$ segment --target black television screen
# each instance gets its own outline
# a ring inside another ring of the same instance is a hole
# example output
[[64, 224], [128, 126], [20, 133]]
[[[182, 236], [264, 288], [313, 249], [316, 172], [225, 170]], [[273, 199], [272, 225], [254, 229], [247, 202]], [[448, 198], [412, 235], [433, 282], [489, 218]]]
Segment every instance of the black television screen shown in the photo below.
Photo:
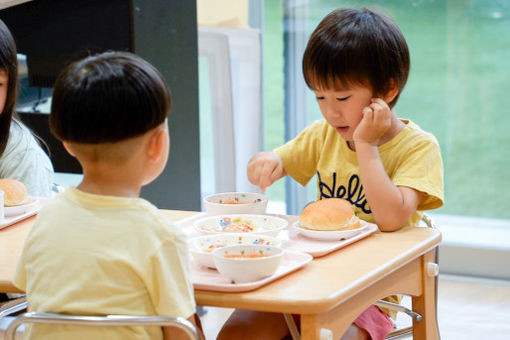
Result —
[[0, 17], [11, 31], [17, 44], [18, 52], [26, 55], [29, 81], [30, 86], [39, 87], [52, 87], [58, 73], [67, 63], [91, 53], [95, 53], [110, 50], [134, 51], [133, 20], [133, 5], [132, 0], [83, 0], [79, 1], [59, 0], [35, 0], [26, 3], [0, 10]]

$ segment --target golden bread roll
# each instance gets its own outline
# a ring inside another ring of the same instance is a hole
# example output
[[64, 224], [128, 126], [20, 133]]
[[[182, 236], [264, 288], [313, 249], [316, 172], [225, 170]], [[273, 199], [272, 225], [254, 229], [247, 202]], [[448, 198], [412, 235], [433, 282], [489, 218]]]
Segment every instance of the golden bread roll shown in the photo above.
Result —
[[26, 186], [21, 182], [17, 180], [13, 179], [0, 179], [0, 190], [4, 192], [4, 206], [8, 207], [13, 206], [21, 205], [27, 203], [28, 199], [28, 195]]
[[355, 216], [351, 203], [346, 200], [338, 198], [330, 198], [313, 202], [304, 208], [300, 216], [299, 222], [302, 227], [311, 230], [332, 231], [356, 229], [362, 226], [361, 225], [359, 218]]

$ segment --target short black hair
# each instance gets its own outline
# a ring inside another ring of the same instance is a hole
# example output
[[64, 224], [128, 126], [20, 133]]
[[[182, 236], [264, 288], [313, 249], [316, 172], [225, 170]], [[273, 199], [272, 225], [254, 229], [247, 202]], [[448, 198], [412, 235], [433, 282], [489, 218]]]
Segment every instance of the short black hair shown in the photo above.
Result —
[[75, 62], [66, 67], [58, 76], [53, 89], [51, 112], [49, 122], [52, 133], [60, 140], [70, 142], [88, 144], [111, 143], [120, 141], [141, 135], [164, 122], [170, 110], [171, 100], [170, 91], [161, 73], [152, 65], [137, 55], [127, 52], [105, 52], [97, 55], [90, 56]]
[[[409, 73], [410, 65], [409, 49], [401, 31], [391, 18], [380, 12], [365, 8], [360, 9], [346, 8], [335, 10], [326, 16], [312, 33], [304, 53], [303, 62], [303, 72], [306, 83], [312, 89], [320, 89], [335, 88], [339, 81], [342, 86], [359, 84], [371, 87], [376, 95], [383, 95], [390, 89], [390, 80], [394, 81], [400, 93], [404, 87]], [[389, 105], [394, 106], [398, 98], [398, 94]]]

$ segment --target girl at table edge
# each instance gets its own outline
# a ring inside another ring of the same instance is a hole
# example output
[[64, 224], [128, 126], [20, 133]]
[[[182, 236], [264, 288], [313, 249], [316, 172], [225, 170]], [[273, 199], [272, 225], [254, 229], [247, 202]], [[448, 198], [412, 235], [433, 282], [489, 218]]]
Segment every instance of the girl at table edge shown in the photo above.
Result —
[[50, 160], [30, 131], [16, 116], [15, 110], [18, 82], [18, 68], [16, 46], [11, 33], [2, 20], [0, 20], [0, 144], [0, 178], [10, 178], [19, 180], [26, 186], [29, 195], [34, 196], [50, 197], [53, 183], [53, 167]]
[[[377, 224], [381, 231], [395, 231], [405, 225], [418, 225], [423, 210], [438, 208], [443, 204], [443, 171], [440, 147], [435, 137], [411, 121], [397, 118], [393, 108], [407, 80], [410, 64], [408, 46], [398, 26], [385, 14], [367, 9], [337, 9], [326, 16], [311, 35], [303, 56], [303, 72], [306, 83], [315, 94], [323, 119], [308, 126], [294, 139], [273, 151], [257, 153], [249, 162], [247, 172], [249, 180], [263, 190], [287, 174], [304, 186], [316, 173], [318, 178], [318, 199], [337, 197], [349, 200], [360, 218]], [[242, 334], [251, 334], [250, 338], [279, 339], [289, 335], [282, 314], [236, 310], [225, 324], [219, 335], [219, 339], [233, 339]], [[395, 313], [370, 305], [347, 330], [341, 339], [383, 339], [394, 327], [389, 315], [395, 317]], [[388, 301], [399, 302], [400, 297], [390, 296]]]

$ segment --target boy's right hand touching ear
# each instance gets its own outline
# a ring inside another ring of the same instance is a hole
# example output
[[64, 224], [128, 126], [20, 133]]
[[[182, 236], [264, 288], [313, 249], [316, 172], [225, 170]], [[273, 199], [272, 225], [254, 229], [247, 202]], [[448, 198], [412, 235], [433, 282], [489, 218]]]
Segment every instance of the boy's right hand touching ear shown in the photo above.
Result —
[[271, 151], [267, 152], [261, 152], [254, 155], [250, 160], [248, 164], [247, 171], [248, 178], [251, 183], [260, 187], [261, 191], [263, 191], [277, 180], [286, 175], [286, 173], [283, 168], [283, 163], [279, 155], [274, 152]]
[[353, 138], [355, 142], [365, 142], [374, 146], [378, 146], [381, 138], [383, 137], [391, 126], [392, 122], [392, 115], [394, 115], [391, 109], [383, 99], [379, 98], [372, 98], [369, 106], [365, 107], [362, 111], [363, 116], [359, 124], [354, 131]]

